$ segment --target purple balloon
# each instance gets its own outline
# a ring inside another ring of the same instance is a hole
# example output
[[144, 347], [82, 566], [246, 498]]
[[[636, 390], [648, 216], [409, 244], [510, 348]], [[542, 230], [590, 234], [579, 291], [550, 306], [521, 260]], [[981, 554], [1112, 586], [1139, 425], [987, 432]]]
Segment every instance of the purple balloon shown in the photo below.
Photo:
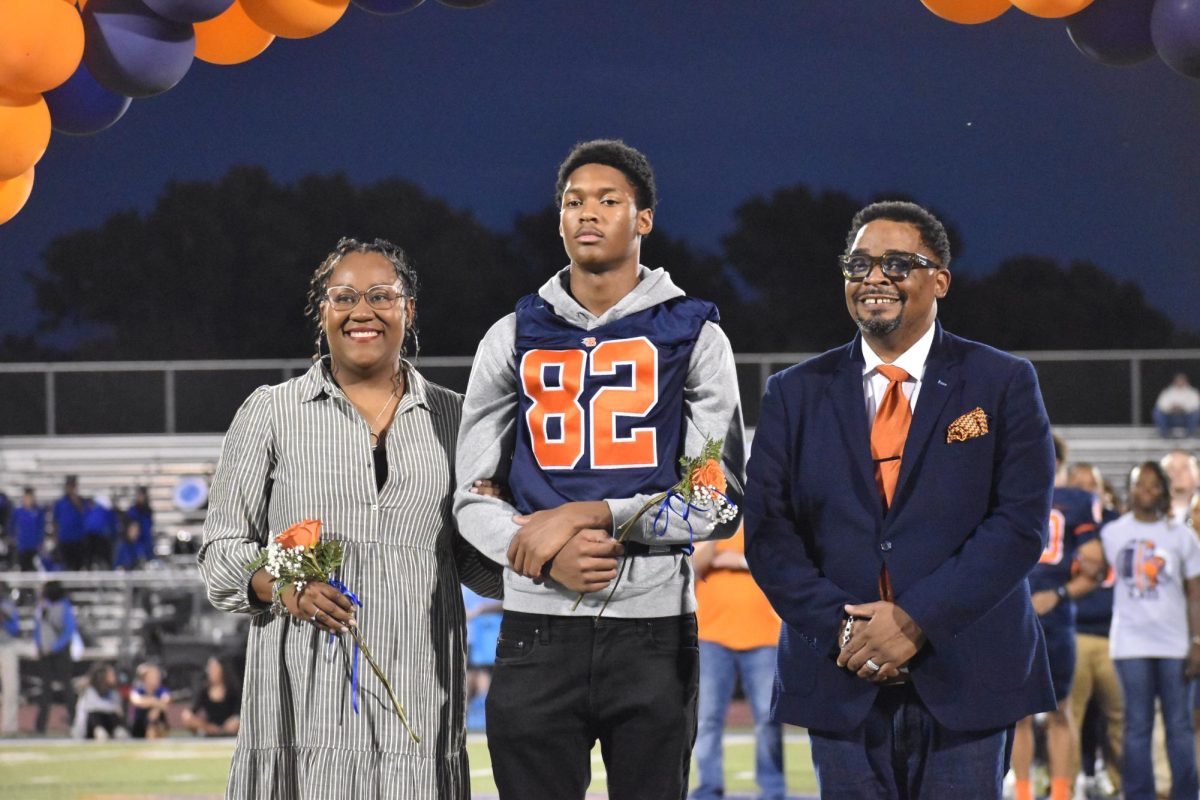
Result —
[[1152, 39], [1159, 55], [1168, 66], [1187, 77], [1200, 78], [1200, 0], [1156, 0], [1151, 20]]
[[421, 5], [425, 0], [351, 0], [355, 5], [371, 13], [381, 15], [395, 15], [405, 13]]
[[167, 20], [154, 13], [140, 0], [90, 0], [84, 10], [85, 44], [84, 61], [97, 81], [112, 91], [132, 97], [147, 97], [169, 90], [182, 79], [193, 61], [195, 46], [194, 30], [191, 25]]
[[129, 97], [115, 93], [98, 83], [82, 61], [70, 78], [59, 86], [45, 93], [44, 97], [50, 112], [52, 125], [55, 131], [75, 135], [90, 135], [106, 129], [120, 119], [132, 103]]
[[1103, 64], [1114, 66], [1126, 66], [1138, 63], [1152, 56], [1155, 50], [1151, 35], [1150, 22], [1155, 0], [1095, 0], [1090, 5], [1067, 19], [1066, 26], [1072, 42], [1085, 55]]
[[154, 12], [164, 18], [172, 21], [191, 24], [212, 19], [225, 11], [233, 4], [234, 0], [144, 0], [145, 4]]

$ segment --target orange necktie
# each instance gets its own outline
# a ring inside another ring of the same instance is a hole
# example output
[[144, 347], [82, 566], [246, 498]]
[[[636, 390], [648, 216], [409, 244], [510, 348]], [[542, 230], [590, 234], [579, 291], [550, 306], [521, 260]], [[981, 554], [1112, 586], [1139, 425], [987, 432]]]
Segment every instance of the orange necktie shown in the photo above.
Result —
[[[875, 466], [876, 482], [886, 511], [890, 505], [896, 489], [900, 472], [903, 449], [912, 418], [909, 402], [902, 390], [902, 383], [910, 377], [904, 369], [890, 365], [880, 365], [876, 370], [890, 381], [878, 405], [870, 437], [872, 459]], [[892, 601], [892, 591], [886, 565], [881, 570], [879, 584], [881, 600]]]
[[902, 453], [912, 417], [909, 402], [902, 390], [902, 383], [910, 377], [904, 369], [890, 365], [880, 365], [876, 370], [890, 381], [878, 405], [870, 437], [872, 458], [875, 465], [876, 481], [886, 509], [891, 503], [899, 477]]

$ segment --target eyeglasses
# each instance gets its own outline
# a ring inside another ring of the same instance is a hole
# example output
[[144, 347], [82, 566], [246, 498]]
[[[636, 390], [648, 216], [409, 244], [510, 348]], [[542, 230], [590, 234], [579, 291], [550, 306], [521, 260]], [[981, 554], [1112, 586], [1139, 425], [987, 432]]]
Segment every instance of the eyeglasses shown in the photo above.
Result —
[[365, 298], [369, 306], [373, 309], [382, 311], [392, 309], [400, 299], [408, 296], [391, 285], [382, 284], [368, 288], [365, 292], [360, 292], [349, 286], [330, 286], [326, 291], [327, 302], [337, 311], [343, 312], [353, 310], [359, 303], [361, 299]]
[[884, 276], [890, 280], [901, 281], [907, 278], [911, 270], [917, 268], [942, 269], [940, 264], [920, 254], [908, 252], [888, 252], [879, 257], [858, 253], [838, 256], [844, 278], [850, 281], [862, 281], [867, 277], [875, 265], [879, 265]]

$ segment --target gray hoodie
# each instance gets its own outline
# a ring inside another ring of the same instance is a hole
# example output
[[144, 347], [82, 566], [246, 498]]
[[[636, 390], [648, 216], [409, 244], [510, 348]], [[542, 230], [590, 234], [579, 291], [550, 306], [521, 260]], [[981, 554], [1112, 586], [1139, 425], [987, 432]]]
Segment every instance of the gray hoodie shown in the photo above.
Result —
[[[507, 568], [507, 549], [519, 526], [511, 518], [519, 512], [509, 503], [469, 492], [475, 480], [490, 479], [506, 482], [516, 434], [517, 393], [515, 347], [515, 314], [509, 314], [491, 327], [478, 347], [465, 399], [457, 449], [454, 511], [461, 534], [485, 555], [505, 566], [505, 610], [568, 616], [596, 616], [612, 587], [588, 594], [575, 612], [570, 611], [577, 594], [548, 579], [539, 585]], [[693, 350], [684, 389], [684, 455], [697, 456], [707, 437], [724, 439], [723, 465], [728, 481], [728, 498], [740, 507], [744, 480], [744, 433], [735, 365], [729, 341], [718, 325], [706, 321]], [[676, 553], [627, 557], [619, 585], [603, 614], [607, 617], [641, 618], [679, 615], [695, 611], [693, 571], [688, 556]], [[569, 266], [550, 278], [538, 292], [559, 315], [581, 329], [590, 330], [684, 294], [664, 270], [639, 267], [639, 285], [598, 318], [586, 310], [568, 293]], [[740, 516], [719, 525], [703, 514], [693, 514], [687, 524], [673, 514], [663, 537], [654, 532], [654, 513], [647, 513], [635, 524], [627, 539], [652, 546], [731, 537], [740, 525]], [[615, 528], [634, 516], [652, 495], [604, 499], [609, 505]]]

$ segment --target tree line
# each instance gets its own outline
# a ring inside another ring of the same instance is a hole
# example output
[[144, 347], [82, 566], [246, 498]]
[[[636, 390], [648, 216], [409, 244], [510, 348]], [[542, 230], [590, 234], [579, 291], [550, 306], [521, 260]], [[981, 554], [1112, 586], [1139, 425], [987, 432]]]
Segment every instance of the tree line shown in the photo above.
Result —
[[[149, 213], [119, 212], [99, 226], [58, 237], [42, 253], [40, 269], [25, 276], [34, 286], [40, 333], [81, 326], [92, 333], [69, 351], [47, 350], [35, 335], [9, 335], [0, 344], [0, 360], [13, 361], [56, 359], [218, 359], [296, 357], [312, 354], [314, 334], [303, 313], [310, 274], [341, 236], [390, 239], [404, 247], [419, 274], [418, 321], [423, 355], [471, 355], [486, 329], [566, 262], [553, 206], [516, 217], [510, 231], [498, 232], [407, 181], [394, 178], [359, 187], [341, 175], [310, 175], [286, 186], [273, 180], [263, 167], [236, 167], [216, 181], [170, 182]], [[715, 252], [702, 251], [658, 226], [644, 242], [642, 262], [667, 267], [685, 291], [718, 302], [724, 328], [738, 352], [820, 351], [847, 341], [853, 330], [842, 301], [835, 257], [844, 251], [846, 228], [863, 201], [840, 192], [815, 193], [801, 184], [748, 200], [735, 210], [734, 225]], [[1029, 256], [1008, 259], [983, 276], [955, 270], [950, 295], [939, 315], [954, 332], [1006, 349], [1156, 348], [1200, 345], [1196, 332], [1180, 329], [1163, 313], [1148, 305], [1140, 288], [1082, 260], [1064, 265], [1051, 259]], [[945, 216], [955, 253], [961, 242], [951, 219]]]

